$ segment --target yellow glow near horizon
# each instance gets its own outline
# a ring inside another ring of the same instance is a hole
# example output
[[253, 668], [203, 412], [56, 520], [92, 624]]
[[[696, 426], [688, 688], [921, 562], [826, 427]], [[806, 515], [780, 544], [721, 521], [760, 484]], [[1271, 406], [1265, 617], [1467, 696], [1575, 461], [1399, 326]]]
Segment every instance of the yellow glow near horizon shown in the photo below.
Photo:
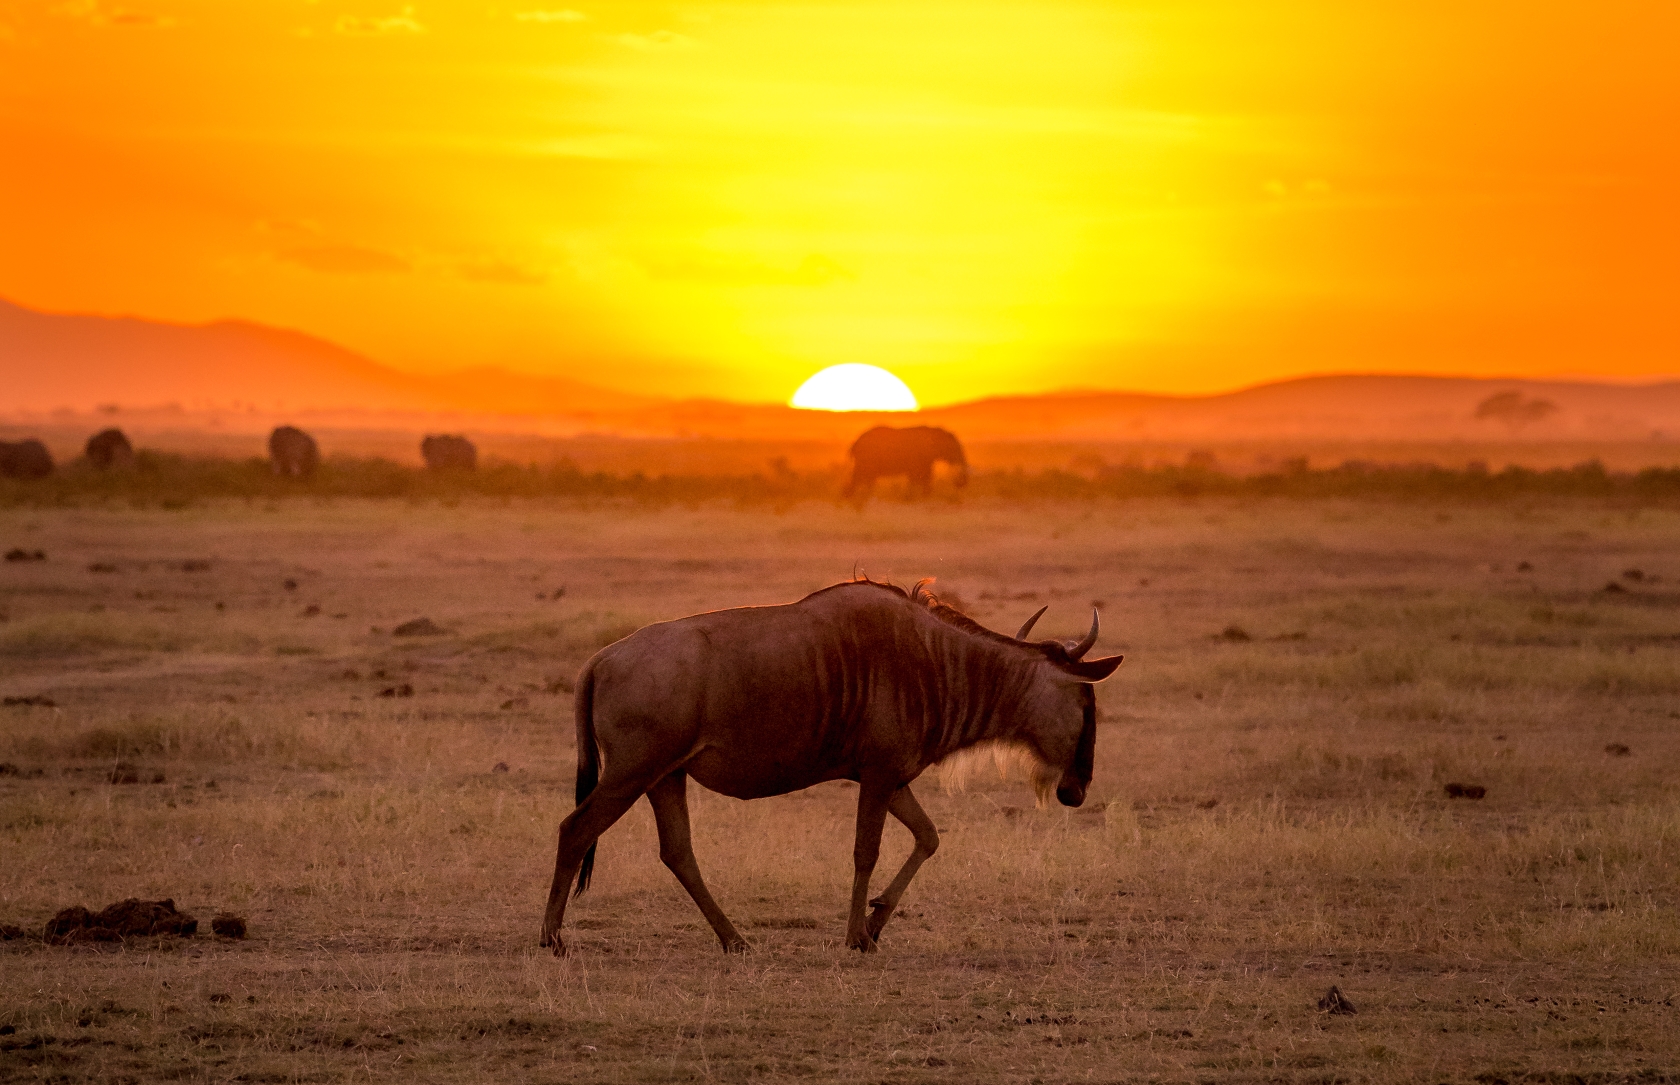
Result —
[[807, 379], [791, 398], [790, 405], [797, 408], [836, 411], [916, 411], [920, 407], [909, 385], [890, 372], [877, 366], [857, 363], [846, 363], [825, 368]]
[[863, 0], [486, 5], [465, 0], [0, 0], [0, 144], [18, 168], [0, 169], [0, 296], [37, 308], [193, 321], [240, 317], [320, 335], [398, 367], [435, 371], [493, 364], [645, 392], [783, 401], [813, 367], [869, 356], [909, 381], [926, 403], [1077, 386], [1196, 393], [1325, 370], [1651, 376], [1679, 371], [1678, 156], [1665, 138], [1680, 91], [1680, 6], [1647, 4], [1491, 6], [1321, 0]]

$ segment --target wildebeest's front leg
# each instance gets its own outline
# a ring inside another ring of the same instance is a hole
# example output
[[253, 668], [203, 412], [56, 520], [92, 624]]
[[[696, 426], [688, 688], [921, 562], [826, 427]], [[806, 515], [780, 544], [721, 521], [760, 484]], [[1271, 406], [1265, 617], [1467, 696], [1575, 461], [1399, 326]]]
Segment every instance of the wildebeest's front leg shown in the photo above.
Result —
[[878, 858], [884, 823], [890, 800], [897, 786], [894, 782], [867, 778], [861, 779], [854, 849], [854, 882], [847, 931], [847, 947], [873, 953], [877, 948], [875, 939], [867, 929], [865, 914], [870, 877]]
[[725, 952], [744, 952], [748, 946], [710, 894], [705, 884], [692, 849], [689, 817], [686, 801], [686, 771], [678, 770], [668, 775], [647, 793], [655, 814], [662, 860], [678, 879], [702, 912], [718, 937]]
[[872, 910], [866, 928], [872, 940], [878, 940], [880, 933], [892, 915], [908, 885], [923, 862], [937, 851], [939, 844], [938, 831], [921, 807], [907, 785], [893, 792], [887, 809], [914, 834], [914, 848], [894, 879], [882, 894], [869, 902]]

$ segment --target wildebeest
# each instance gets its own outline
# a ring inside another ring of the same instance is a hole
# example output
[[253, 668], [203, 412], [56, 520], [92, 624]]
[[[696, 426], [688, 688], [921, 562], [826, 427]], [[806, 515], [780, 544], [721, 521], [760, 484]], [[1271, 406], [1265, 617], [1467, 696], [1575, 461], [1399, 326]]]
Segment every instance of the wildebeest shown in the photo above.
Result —
[[103, 470], [132, 466], [134, 460], [134, 450], [129, 440], [121, 430], [116, 428], [107, 428], [89, 438], [85, 447], [85, 455], [95, 468]]
[[900, 428], [878, 426], [867, 431], [854, 442], [848, 453], [853, 462], [853, 473], [844, 493], [848, 498], [857, 495], [867, 496], [878, 478], [905, 475], [911, 489], [925, 495], [931, 493], [934, 462], [945, 462], [955, 469], [954, 483], [960, 487], [968, 483], [968, 469], [963, 449], [956, 436], [943, 428], [923, 426]]
[[306, 478], [312, 476], [319, 464], [319, 451], [314, 438], [300, 429], [289, 425], [276, 428], [269, 437], [269, 450], [272, 469], [276, 475], [285, 477]]
[[[908, 788], [925, 769], [967, 749], [989, 744], [1024, 757], [1042, 804], [1053, 789], [1061, 804], [1079, 806], [1092, 776], [1096, 725], [1094, 684], [1113, 674], [1122, 657], [1084, 659], [1099, 634], [1095, 609], [1088, 635], [1077, 643], [1025, 640], [1043, 608], [1013, 638], [990, 631], [935, 598], [922, 582], [912, 591], [862, 579], [830, 586], [791, 604], [723, 610], [650, 625], [599, 651], [583, 668], [574, 694], [578, 750], [577, 808], [561, 823], [555, 871], [540, 940], [560, 955], [563, 914], [574, 878], [580, 895], [590, 883], [598, 838], [646, 793], [656, 817], [661, 856], [704, 914], [726, 951], [744, 950], [745, 942], [709, 894], [691, 849], [685, 785], [689, 776], [713, 791], [741, 799], [779, 795], [838, 778], [860, 784], [847, 946], [870, 952], [916, 870], [938, 848], [938, 833]], [[872, 901], [867, 891], [889, 811], [913, 833], [914, 849], [892, 882]]]
[[477, 462], [477, 450], [471, 441], [462, 435], [440, 434], [425, 436], [421, 444], [421, 452], [427, 467], [433, 471], [452, 470], [475, 470]]
[[51, 455], [43, 443], [34, 437], [18, 442], [0, 441], [0, 477], [19, 479], [37, 479], [46, 477], [53, 472], [54, 464]]

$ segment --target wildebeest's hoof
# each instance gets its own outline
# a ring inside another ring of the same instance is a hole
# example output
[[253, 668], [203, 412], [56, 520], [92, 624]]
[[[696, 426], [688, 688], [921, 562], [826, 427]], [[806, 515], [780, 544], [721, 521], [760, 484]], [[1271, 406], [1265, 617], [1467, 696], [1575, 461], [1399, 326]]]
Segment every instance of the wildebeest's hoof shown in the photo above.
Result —
[[744, 954], [748, 952], [751, 947], [744, 939], [737, 938], [732, 940], [723, 942], [723, 951], [727, 954]]
[[848, 936], [848, 948], [857, 950], [864, 953], [873, 953], [879, 949], [877, 940], [866, 931], [859, 931]]

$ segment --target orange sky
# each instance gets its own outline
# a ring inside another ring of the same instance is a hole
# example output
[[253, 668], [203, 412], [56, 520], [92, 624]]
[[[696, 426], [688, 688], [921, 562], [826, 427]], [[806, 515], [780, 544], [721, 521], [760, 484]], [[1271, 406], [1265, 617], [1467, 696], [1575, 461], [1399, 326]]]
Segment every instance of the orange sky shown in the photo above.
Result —
[[0, 0], [0, 295], [33, 307], [193, 321], [236, 316], [309, 331], [407, 369], [496, 364], [644, 391], [781, 400], [818, 367], [857, 360], [892, 368], [928, 403], [1070, 386], [1194, 392], [1328, 370], [1628, 377], [1680, 374], [1680, 5], [1668, 3], [1259, 2], [654, 4], [391, 2], [387, 0]]

